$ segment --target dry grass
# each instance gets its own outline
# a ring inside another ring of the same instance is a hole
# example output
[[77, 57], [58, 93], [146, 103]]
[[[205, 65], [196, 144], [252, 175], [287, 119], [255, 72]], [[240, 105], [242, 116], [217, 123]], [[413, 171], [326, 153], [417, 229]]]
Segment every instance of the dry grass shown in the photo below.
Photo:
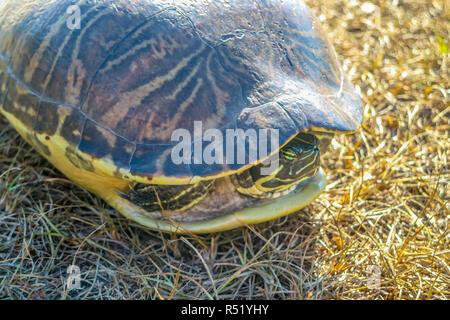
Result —
[[[308, 299], [448, 299], [450, 295], [449, 178], [449, 71], [447, 67], [450, 23], [450, 4], [445, 0], [377, 0], [372, 3], [378, 7], [362, 6], [360, 1], [310, 0], [309, 3], [327, 28], [353, 82], [361, 88], [365, 113], [365, 124], [355, 136], [338, 138], [332, 151], [324, 157], [330, 183], [326, 191], [312, 206], [290, 217], [257, 226], [196, 238], [162, 234], [144, 229], [119, 216], [96, 197], [73, 185], [22, 141], [4, 119], [0, 119], [0, 298], [31, 299], [73, 298], [78, 299], [219, 298]], [[65, 291], [66, 268], [73, 263], [81, 267], [83, 287], [79, 290]], [[381, 282], [370, 287], [372, 278]]]

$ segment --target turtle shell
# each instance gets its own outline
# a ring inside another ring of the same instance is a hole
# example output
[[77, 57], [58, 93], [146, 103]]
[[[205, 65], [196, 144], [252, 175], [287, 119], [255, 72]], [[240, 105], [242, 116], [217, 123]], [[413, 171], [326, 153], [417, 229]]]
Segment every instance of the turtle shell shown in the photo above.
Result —
[[[78, 166], [94, 171], [103, 166], [113, 167], [116, 174], [131, 180], [150, 179], [158, 184], [171, 177], [171, 183], [184, 182], [188, 179], [223, 176], [246, 168], [256, 162], [247, 156], [244, 163], [205, 165], [195, 163], [176, 165], [171, 161], [171, 152], [177, 142], [171, 140], [175, 129], [186, 129], [194, 136], [194, 122], [201, 121], [203, 131], [216, 128], [225, 134], [226, 129], [279, 129], [280, 146], [285, 144], [301, 131], [354, 132], [363, 120], [359, 96], [344, 75], [332, 46], [302, 0], [276, 1], [225, 0], [205, 1], [133, 1], [109, 0], [97, 1], [83, 0], [70, 2], [42, 0], [24, 1], [4, 0], [0, 7], [0, 102], [4, 111], [12, 114], [34, 133], [60, 137], [64, 140], [65, 156]], [[69, 28], [68, 22], [79, 9], [81, 26]], [[47, 149], [42, 144], [36, 147], [45, 155]]]

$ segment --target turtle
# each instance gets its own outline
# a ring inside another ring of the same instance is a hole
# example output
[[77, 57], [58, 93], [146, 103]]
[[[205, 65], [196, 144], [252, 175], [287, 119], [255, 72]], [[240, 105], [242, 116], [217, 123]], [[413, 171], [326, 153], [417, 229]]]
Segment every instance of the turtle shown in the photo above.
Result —
[[332, 44], [311, 11], [302, 0], [186, 0], [182, 1], [150, 0], [78, 0], [74, 1], [42, 0], [3, 0], [0, 6], [0, 111], [26, 141], [75, 184], [95, 194], [126, 217], [151, 229], [177, 233], [211, 233], [263, 222], [296, 212], [311, 203], [325, 189], [326, 176], [320, 161], [335, 134], [352, 134], [359, 129], [363, 120], [360, 94], [345, 74]]

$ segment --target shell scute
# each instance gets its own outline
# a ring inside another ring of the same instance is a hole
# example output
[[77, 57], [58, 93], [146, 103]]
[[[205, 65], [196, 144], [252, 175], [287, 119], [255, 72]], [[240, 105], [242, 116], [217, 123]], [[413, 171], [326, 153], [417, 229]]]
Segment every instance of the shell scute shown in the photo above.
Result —
[[276, 101], [274, 101], [255, 108], [248, 108], [243, 110], [237, 121], [237, 128], [245, 131], [252, 130], [258, 133], [260, 129], [265, 130], [271, 129], [277, 131], [281, 142], [287, 141], [299, 133], [300, 129], [297, 125], [291, 118], [288, 113], [284, 111]]
[[161, 177], [167, 176], [168, 177], [190, 177], [192, 174], [188, 164], [175, 165], [171, 160], [171, 154], [173, 145], [140, 145], [138, 144], [132, 157], [130, 164], [130, 170], [132, 175], [143, 176], [148, 172], [154, 173], [153, 175]]
[[3, 110], [11, 114], [20, 119], [28, 128], [33, 128], [35, 122], [39, 107], [39, 98], [36, 96], [29, 93], [29, 91], [16, 81], [10, 76], [7, 76], [8, 80], [5, 91], [3, 99]]
[[44, 101], [40, 101], [38, 109], [38, 112], [34, 126], [34, 130], [36, 133], [43, 134], [51, 136], [55, 134], [59, 126], [60, 116], [58, 110], [59, 110], [59, 106], [53, 103], [46, 102]]
[[60, 136], [64, 138], [70, 145], [75, 147], [79, 145], [81, 140], [81, 134], [83, 130], [86, 118], [79, 110], [68, 107], [59, 106], [60, 120], [62, 124], [59, 132]]
[[83, 128], [81, 140], [78, 146], [79, 151], [98, 159], [104, 158], [109, 160], [114, 163], [118, 170], [129, 171], [130, 161], [135, 147], [134, 144], [106, 129], [102, 127], [90, 120], [87, 120]]

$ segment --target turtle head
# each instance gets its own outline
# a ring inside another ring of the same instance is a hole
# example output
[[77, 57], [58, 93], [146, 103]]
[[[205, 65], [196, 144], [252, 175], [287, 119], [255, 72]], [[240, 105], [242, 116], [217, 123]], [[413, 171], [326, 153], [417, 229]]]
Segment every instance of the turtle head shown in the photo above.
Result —
[[[234, 176], [234, 182], [239, 192], [246, 195], [257, 198], [272, 198], [281, 196], [295, 189], [299, 183], [315, 176], [320, 167], [320, 154], [325, 151], [332, 138], [332, 134], [324, 133], [300, 133], [279, 150], [278, 157], [278, 164], [267, 175], [267, 167], [271, 166], [270, 164], [262, 163]], [[265, 171], [261, 170], [265, 167]]]

